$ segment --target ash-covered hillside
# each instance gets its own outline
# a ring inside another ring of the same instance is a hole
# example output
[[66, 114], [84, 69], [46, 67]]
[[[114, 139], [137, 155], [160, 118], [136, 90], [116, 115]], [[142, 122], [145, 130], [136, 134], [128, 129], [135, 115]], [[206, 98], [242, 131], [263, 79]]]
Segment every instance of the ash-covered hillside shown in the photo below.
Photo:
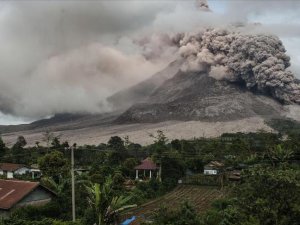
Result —
[[284, 111], [283, 105], [270, 97], [260, 94], [256, 94], [250, 91], [238, 83], [230, 83], [226, 81], [219, 81], [209, 77], [207, 73], [187, 72], [180, 71], [172, 78], [167, 80], [141, 103], [136, 104], [131, 107], [116, 120], [120, 123], [137, 122], [158, 122], [170, 120], [181, 120], [186, 121], [191, 120], [212, 121], [210, 122], [221, 121], [228, 121], [257, 116], [261, 116], [266, 118], [273, 117], [280, 117]]
[[[118, 123], [139, 122], [156, 122], [170, 120], [183, 120], [226, 121], [257, 116], [261, 116], [265, 118], [280, 117], [288, 112], [284, 105], [300, 105], [300, 83], [289, 70], [290, 58], [285, 53], [285, 49], [280, 40], [276, 36], [243, 34], [226, 30], [208, 29], [194, 34], [178, 34], [172, 38], [173, 44], [177, 46], [181, 59], [181, 66], [177, 72], [159, 86], [152, 89], [152, 93], [148, 92], [148, 97], [143, 96], [144, 101], [135, 104], [117, 119]], [[135, 89], [142, 89], [142, 85], [136, 85]], [[126, 95], [130, 96], [131, 88]]]

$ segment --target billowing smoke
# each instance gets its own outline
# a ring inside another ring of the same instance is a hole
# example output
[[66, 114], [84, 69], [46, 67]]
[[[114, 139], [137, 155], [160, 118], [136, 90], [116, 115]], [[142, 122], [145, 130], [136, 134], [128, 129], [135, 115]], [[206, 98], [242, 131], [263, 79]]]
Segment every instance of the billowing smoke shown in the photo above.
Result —
[[126, 54], [114, 48], [95, 43], [61, 54], [51, 57], [43, 62], [33, 71], [22, 79], [19, 78], [11, 83], [0, 83], [0, 108], [2, 112], [15, 115], [20, 115], [29, 118], [37, 118], [62, 112], [69, 113], [95, 113], [104, 112], [110, 110], [110, 105], [107, 104], [106, 98], [116, 92], [122, 89], [130, 86], [140, 81], [145, 79], [163, 68], [165, 64], [153, 63], [147, 60], [141, 54]]
[[134, 43], [141, 47], [142, 51], [142, 55], [148, 60], [155, 61], [164, 60], [168, 59], [170, 62], [176, 59], [174, 57], [172, 60], [172, 56], [177, 50], [175, 43], [171, 36], [165, 33], [154, 33], [154, 34], [142, 37], [143, 38], [138, 39], [134, 39]]
[[207, 2], [207, 0], [196, 0], [196, 5], [200, 10], [205, 11], [211, 11]]
[[[29, 116], [33, 119], [66, 112], [102, 112], [110, 108], [105, 101], [106, 97], [137, 82], [146, 78], [168, 64], [168, 60], [173, 60], [177, 55], [177, 44], [182, 40], [181, 47], [186, 46], [186, 51], [191, 51], [191, 55], [196, 55], [201, 51], [199, 58], [200, 62], [190, 60], [190, 68], [206, 70], [217, 79], [237, 80], [239, 70], [229, 67], [230, 61], [222, 62], [222, 57], [232, 58], [227, 51], [220, 51], [220, 62], [216, 62], [216, 51], [211, 49], [210, 45], [216, 45], [218, 38], [204, 50], [204, 43], [195, 35], [179, 35], [172, 39], [169, 35], [175, 33], [192, 31], [200, 27], [226, 27], [230, 24], [241, 21], [245, 24], [259, 22], [263, 25], [249, 28], [245, 26], [244, 30], [259, 33], [263, 32], [274, 33], [282, 38], [289, 53], [292, 57], [293, 69], [296, 75], [300, 74], [298, 47], [300, 43], [299, 32], [299, 18], [300, 12], [299, 1], [272, 2], [272, 7], [268, 7], [269, 1], [218, 1], [208, 1], [209, 7], [206, 0], [197, 0], [193, 1], [0, 1], [0, 112], [7, 113], [21, 118]], [[182, 39], [187, 40], [189, 36], [194, 38], [188, 46]], [[192, 56], [180, 49], [181, 53], [192, 59]], [[265, 66], [254, 73], [263, 73]], [[283, 90], [283, 88], [272, 87], [271, 90]], [[255, 84], [251, 89], [255, 89], [262, 85]], [[270, 59], [267, 63], [276, 63]], [[293, 86], [291, 82], [286, 87]], [[161, 34], [168, 31], [168, 35]], [[200, 61], [207, 61], [207, 65]], [[199, 46], [193, 47], [198, 42]], [[246, 82], [252, 84], [252, 80]], [[229, 34], [223, 36], [228, 38]], [[134, 45], [132, 39], [136, 40]]]
[[249, 89], [253, 91], [269, 94], [278, 100], [286, 104], [295, 103], [300, 104], [300, 83], [287, 68], [290, 66], [290, 58], [285, 53], [285, 49], [282, 43], [276, 36], [266, 35], [240, 34], [242, 33], [221, 29], [209, 29], [195, 34], [180, 34], [176, 36], [178, 43], [180, 55], [186, 60], [181, 70], [190, 71], [206, 72], [212, 77], [219, 80], [226, 80], [232, 82], [238, 82], [243, 84]]

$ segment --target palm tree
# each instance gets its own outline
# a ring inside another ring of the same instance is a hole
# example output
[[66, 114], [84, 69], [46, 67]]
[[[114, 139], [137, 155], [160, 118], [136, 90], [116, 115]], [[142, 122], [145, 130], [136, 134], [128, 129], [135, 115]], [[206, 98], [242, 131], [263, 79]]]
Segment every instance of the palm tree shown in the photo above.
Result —
[[58, 197], [60, 197], [68, 187], [70, 183], [68, 179], [64, 179], [60, 177], [58, 181], [59, 182], [55, 182], [55, 180], [51, 177], [44, 177], [42, 181], [45, 185], [47, 187], [54, 192], [55, 192]]
[[268, 153], [269, 157], [274, 167], [275, 166], [279, 163], [286, 163], [292, 156], [293, 158], [293, 152], [292, 150], [283, 148], [282, 145], [278, 144], [280, 145], [275, 145], [273, 148], [272, 147]]
[[130, 205], [126, 205], [131, 198], [131, 196], [126, 196], [128, 197], [122, 196], [115, 196], [117, 197], [113, 197], [110, 204], [106, 210], [105, 217], [105, 222], [109, 223], [110, 224], [115, 224], [115, 225], [119, 224], [120, 220], [120, 218], [119, 217], [121, 212], [127, 209], [132, 208], [137, 206], [136, 204]]
[[88, 201], [91, 206], [95, 211], [95, 212], [98, 217], [98, 225], [104, 224], [103, 223], [103, 217], [101, 207], [103, 199], [104, 191], [103, 193], [100, 187], [100, 184], [95, 184], [90, 187], [86, 186], [87, 192], [88, 190], [89, 198], [88, 196]]
[[129, 208], [136, 207], [136, 205], [126, 205], [131, 198], [131, 196], [126, 197], [122, 196], [113, 196], [112, 185], [112, 181], [111, 177], [108, 177], [103, 185], [97, 184], [91, 184], [90, 186], [86, 186], [87, 191], [89, 196], [88, 197], [88, 202], [95, 212], [97, 216], [98, 225], [111, 224], [117, 224], [119, 218], [120, 212], [124, 211], [124, 210]]

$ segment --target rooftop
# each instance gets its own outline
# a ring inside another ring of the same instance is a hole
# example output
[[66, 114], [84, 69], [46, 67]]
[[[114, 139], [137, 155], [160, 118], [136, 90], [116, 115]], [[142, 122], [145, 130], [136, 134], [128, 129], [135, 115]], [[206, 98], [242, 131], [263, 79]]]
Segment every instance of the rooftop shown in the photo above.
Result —
[[38, 182], [34, 182], [15, 180], [4, 180], [0, 179], [0, 209], [5, 209], [7, 210], [11, 208], [40, 185]]
[[216, 161], [212, 161], [208, 164], [204, 166], [206, 167], [215, 168], [220, 168], [224, 167], [224, 164], [220, 162]]
[[138, 170], [155, 170], [160, 168], [149, 158], [147, 158], [143, 160], [140, 165], [136, 166], [135, 169]]
[[13, 172], [21, 168], [28, 168], [28, 167], [22, 164], [5, 163], [1, 163], [0, 166], [0, 170], [6, 171]]

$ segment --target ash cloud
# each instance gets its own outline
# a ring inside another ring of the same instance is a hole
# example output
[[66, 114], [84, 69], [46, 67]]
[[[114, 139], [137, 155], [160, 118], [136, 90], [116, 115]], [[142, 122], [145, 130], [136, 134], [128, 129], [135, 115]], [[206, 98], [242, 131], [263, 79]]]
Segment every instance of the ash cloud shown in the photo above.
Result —
[[[62, 112], [69, 113], [98, 113], [108, 111], [111, 109], [105, 99], [113, 93], [130, 86], [148, 77], [157, 71], [163, 68], [163, 64], [153, 63], [146, 60], [143, 56], [136, 54], [129, 55], [110, 47], [96, 43], [70, 51], [60, 55], [54, 56], [41, 63], [29, 76], [21, 80], [22, 84], [13, 84], [18, 89], [10, 90], [18, 98], [14, 100], [4, 94], [0, 89], [0, 93], [4, 98], [1, 107], [6, 113], [15, 114], [20, 114], [26, 117], [40, 117], [44, 115], [49, 115]], [[145, 71], [142, 75], [140, 71]]]
[[[20, 1], [10, 1], [0, 2], [0, 111], [18, 116], [36, 119], [57, 113], [70, 112], [102, 112], [110, 109], [105, 100], [106, 96], [146, 78], [178, 56], [177, 46], [178, 42], [182, 38], [182, 34], [174, 36], [174, 33], [186, 32], [205, 27], [223, 27], [237, 21], [250, 22], [253, 12], [258, 12], [255, 16], [263, 25], [244, 29], [259, 33], [266, 30], [285, 37], [284, 43], [292, 57], [293, 72], [300, 70], [297, 66], [299, 39], [300, 4], [295, 1], [276, 2], [272, 1], [272, 8], [269, 3], [259, 3], [255, 1], [228, 1], [221, 7], [217, 6], [219, 1], [197, 0], [195, 8], [195, 1]], [[223, 79], [221, 71], [229, 75], [233, 72], [223, 63], [209, 66], [211, 75], [218, 79]], [[276, 21], [272, 24], [275, 17], [263, 18], [273, 10], [281, 14], [282, 21]], [[213, 60], [203, 53], [200, 60]], [[108, 63], [97, 57], [110, 58]], [[194, 67], [200, 67], [199, 63], [195, 62]], [[206, 70], [208, 65], [201, 64]], [[120, 67], [115, 66], [118, 62]], [[102, 67], [107, 64], [107, 68]]]
[[238, 82], [243, 84], [249, 89], [253, 91], [269, 94], [278, 100], [287, 104], [297, 103], [300, 104], [300, 83], [289, 69], [290, 63], [290, 57], [285, 53], [286, 51], [282, 43], [278, 37], [269, 35], [260, 35], [242, 34], [238, 32], [221, 29], [209, 29], [195, 34], [184, 34], [178, 43], [180, 55], [186, 60], [181, 70], [187, 71], [206, 72], [212, 77], [218, 80], [226, 80], [230, 82]]
[[196, 0], [196, 7], [203, 11], [211, 11], [207, 2], [207, 0]]

